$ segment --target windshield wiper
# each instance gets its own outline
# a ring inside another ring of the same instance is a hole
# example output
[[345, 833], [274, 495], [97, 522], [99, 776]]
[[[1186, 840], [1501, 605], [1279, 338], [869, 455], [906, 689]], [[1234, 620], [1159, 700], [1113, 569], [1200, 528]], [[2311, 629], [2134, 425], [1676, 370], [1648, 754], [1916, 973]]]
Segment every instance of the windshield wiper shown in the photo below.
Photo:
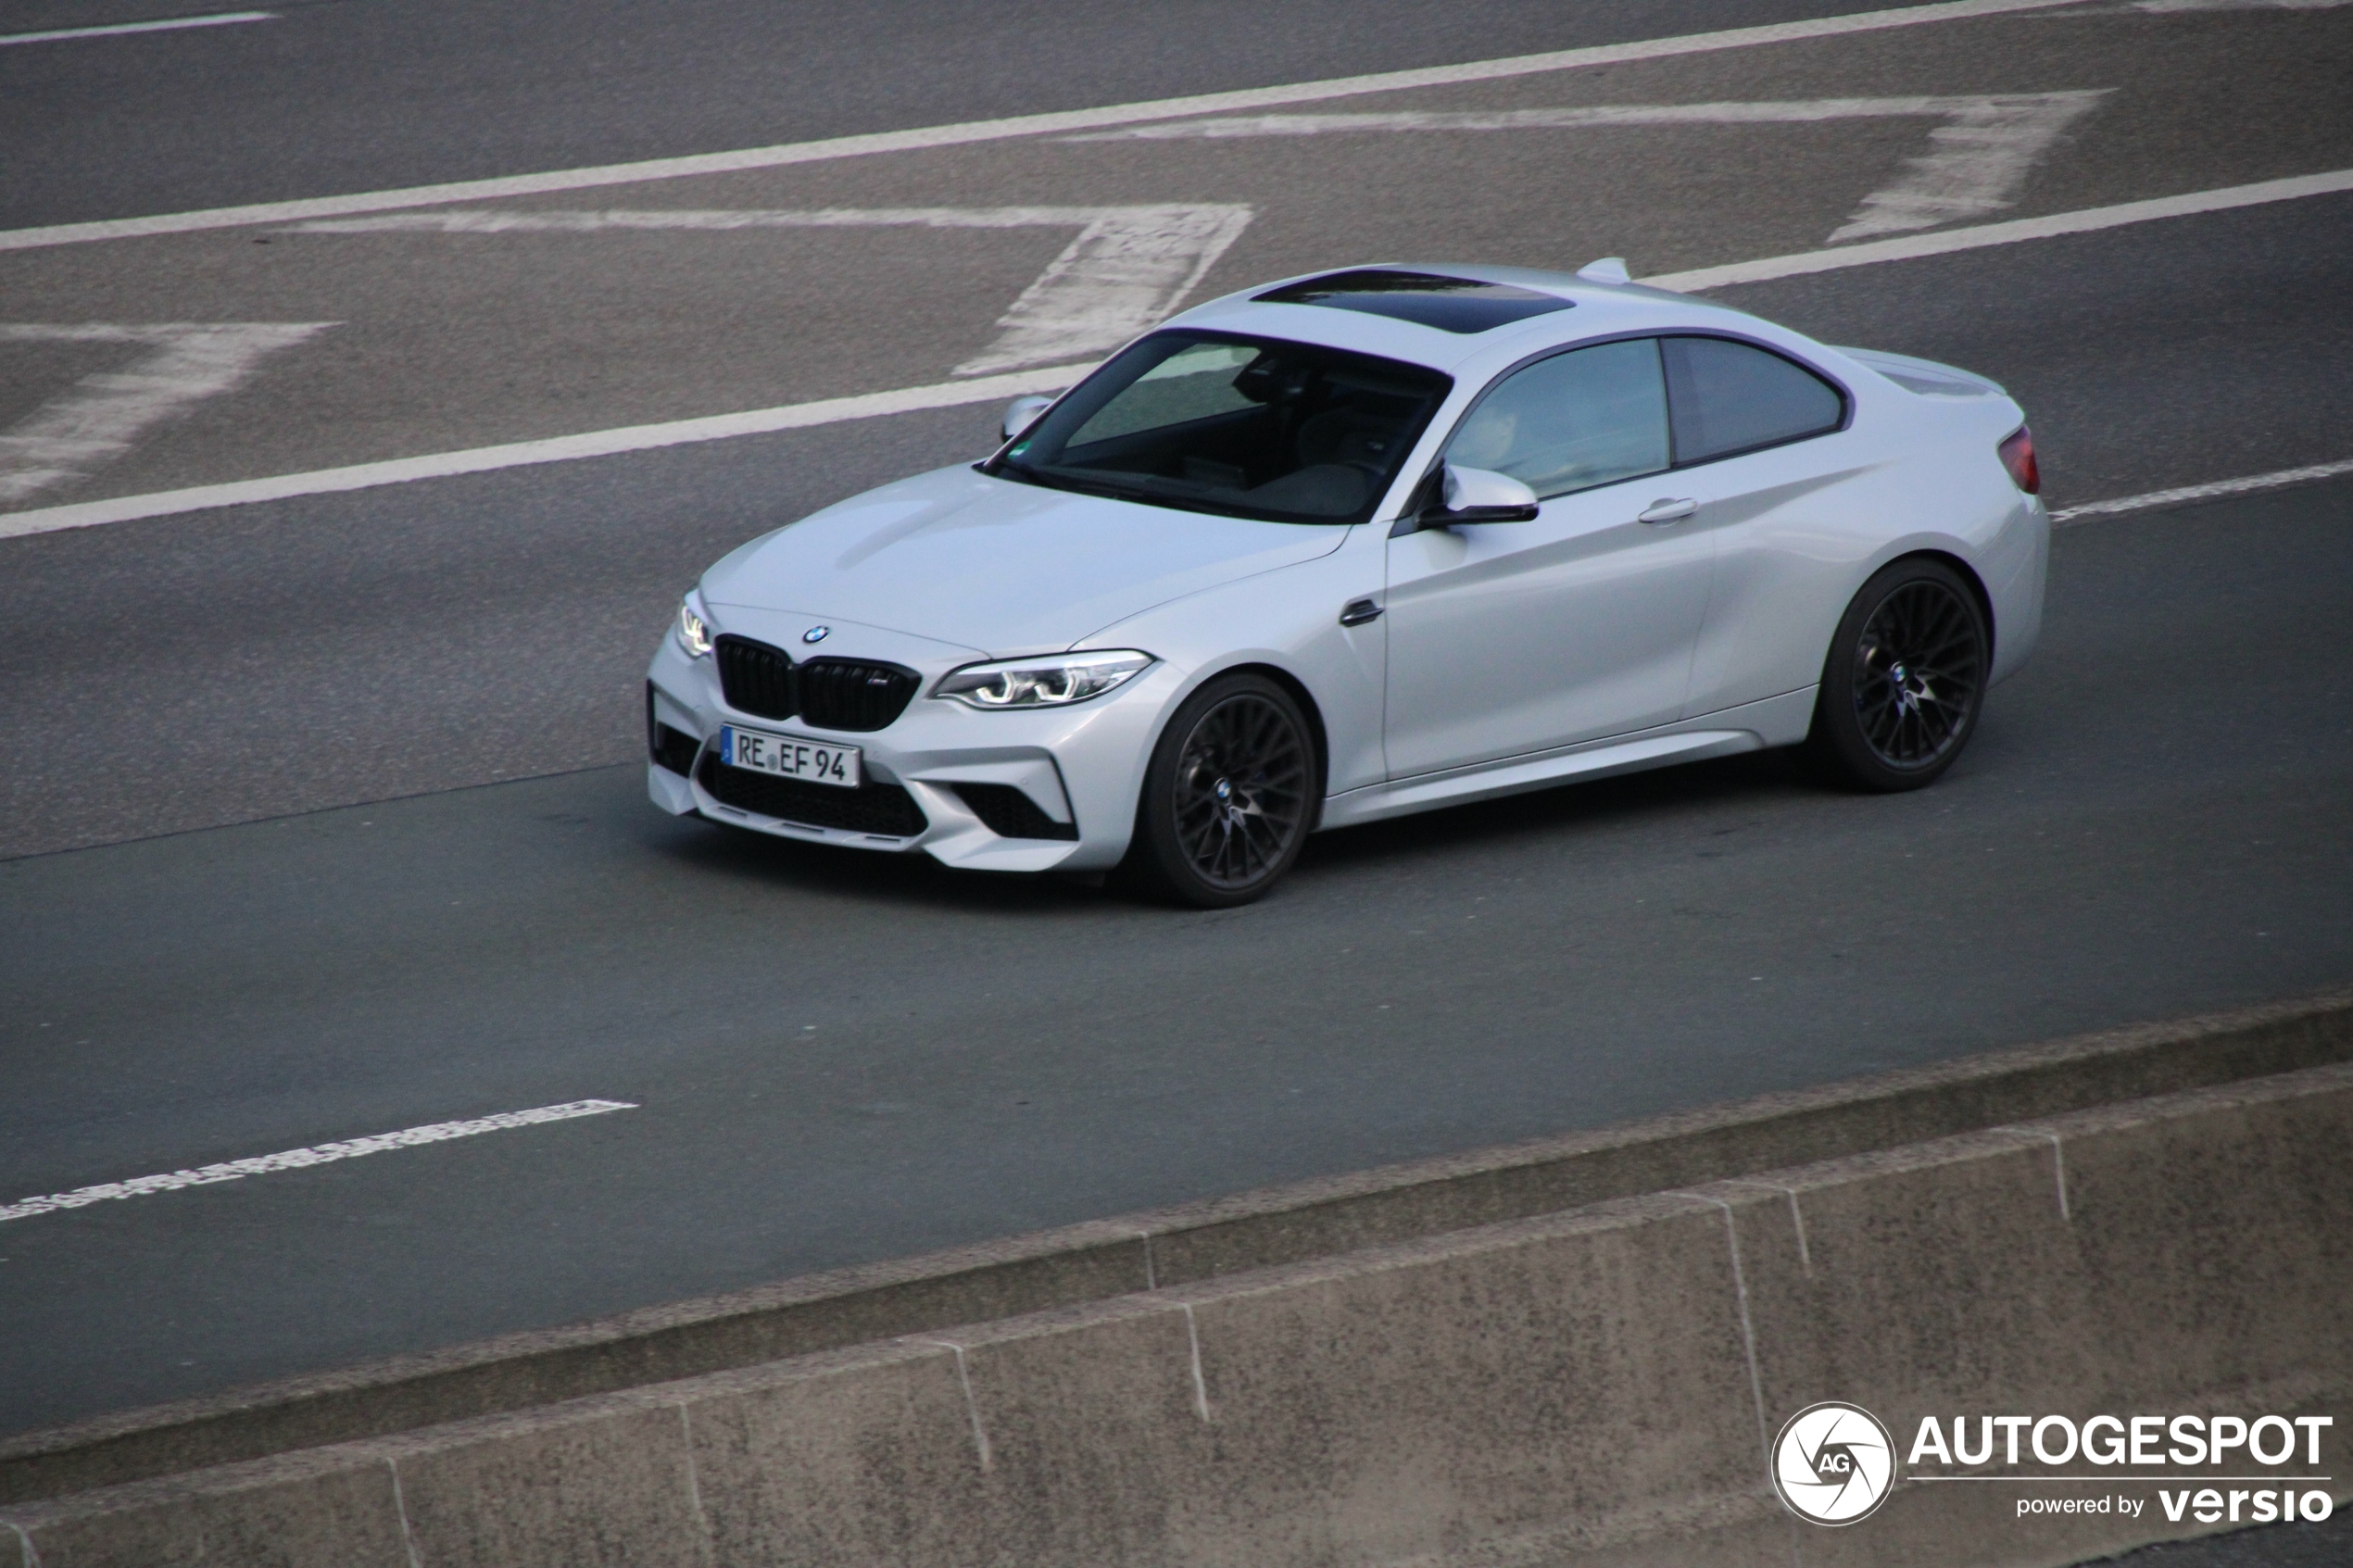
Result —
[[1126, 486], [1113, 484], [1089, 486], [1082, 482], [1073, 482], [1072, 488], [1112, 498], [1221, 516], [1246, 515], [1201, 498], [1157, 488], [1148, 483]]
[[1064, 470], [1018, 463], [1008, 459], [1004, 466], [1013, 469], [1023, 481], [1047, 487], [1115, 499], [1137, 499], [1140, 493], [1134, 489], [1095, 480], [1080, 478]]
[[1139, 485], [1127, 486], [1077, 479], [1062, 470], [1037, 467], [1006, 458], [986, 470], [996, 476], [1010, 477], [1042, 487], [1210, 515], [1252, 521], [1308, 521], [1277, 515], [1266, 509], [1239, 505], [1221, 505], [1207, 500]]

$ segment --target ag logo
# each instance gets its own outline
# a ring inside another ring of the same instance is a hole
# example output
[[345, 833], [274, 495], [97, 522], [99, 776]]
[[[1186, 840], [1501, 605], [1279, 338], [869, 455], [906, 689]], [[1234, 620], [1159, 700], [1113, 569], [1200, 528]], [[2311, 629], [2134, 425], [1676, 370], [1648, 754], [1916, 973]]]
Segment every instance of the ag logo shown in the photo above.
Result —
[[1894, 1477], [1894, 1442], [1886, 1427], [1870, 1413], [1854, 1405], [1832, 1401], [1812, 1405], [1792, 1417], [1781, 1429], [1772, 1449], [1774, 1481], [1783, 1501], [1794, 1513], [1815, 1524], [1835, 1526], [1850, 1524], [1872, 1513], [1890, 1493]]

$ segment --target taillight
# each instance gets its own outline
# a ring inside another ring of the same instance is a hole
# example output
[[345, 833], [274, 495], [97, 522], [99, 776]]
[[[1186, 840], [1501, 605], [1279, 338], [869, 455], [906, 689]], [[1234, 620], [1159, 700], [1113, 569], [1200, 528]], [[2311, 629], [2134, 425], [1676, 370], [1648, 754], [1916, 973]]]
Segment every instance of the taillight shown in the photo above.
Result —
[[2038, 494], [2040, 482], [2039, 471], [2031, 429], [2022, 425], [2000, 443], [1997, 449], [2000, 459], [2018, 488], [2027, 495]]

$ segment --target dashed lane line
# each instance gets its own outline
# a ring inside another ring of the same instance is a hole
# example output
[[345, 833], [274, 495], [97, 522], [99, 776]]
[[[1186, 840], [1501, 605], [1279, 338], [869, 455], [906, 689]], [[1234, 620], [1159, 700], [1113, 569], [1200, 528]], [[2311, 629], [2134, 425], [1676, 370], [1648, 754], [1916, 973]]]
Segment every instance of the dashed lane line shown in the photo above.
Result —
[[246, 11], [145, 21], [34, 31], [0, 36], [0, 46], [25, 44], [225, 26], [275, 19], [277, 14], [265, 11]]
[[462, 201], [553, 193], [1096, 129], [1202, 114], [1229, 113], [1376, 93], [1491, 81], [1603, 65], [1822, 39], [1893, 29], [2057, 8], [2082, 0], [1948, 0], [1939, 3], [1436, 67], [840, 137], [717, 153], [332, 196], [0, 232], [0, 251], [325, 218]]
[[25, 1199], [0, 1208], [0, 1223], [98, 1203], [237, 1180], [249, 1176], [304, 1168], [494, 1132], [636, 1109], [633, 1102], [588, 1099], [467, 1120], [446, 1122], [86, 1187]]
[[2053, 510], [2051, 520], [2055, 526], [2069, 526], [2101, 517], [2171, 507], [2268, 491], [2353, 473], [2353, 458], [2304, 466], [2229, 480], [2167, 489]]

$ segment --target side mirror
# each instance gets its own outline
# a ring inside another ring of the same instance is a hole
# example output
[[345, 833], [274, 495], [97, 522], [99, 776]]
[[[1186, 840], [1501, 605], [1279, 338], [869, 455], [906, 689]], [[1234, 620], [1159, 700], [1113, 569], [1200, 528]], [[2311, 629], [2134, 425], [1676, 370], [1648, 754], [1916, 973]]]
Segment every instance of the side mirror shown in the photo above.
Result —
[[1441, 506], [1426, 511], [1420, 520], [1424, 527], [1443, 527], [1463, 523], [1482, 523], [1533, 521], [1540, 515], [1538, 498], [1526, 483], [1502, 472], [1447, 464], [1444, 468], [1441, 489]]
[[1010, 442], [1026, 431], [1053, 402], [1052, 398], [1038, 395], [1029, 395], [1013, 399], [1005, 408], [1001, 420], [1001, 439]]

